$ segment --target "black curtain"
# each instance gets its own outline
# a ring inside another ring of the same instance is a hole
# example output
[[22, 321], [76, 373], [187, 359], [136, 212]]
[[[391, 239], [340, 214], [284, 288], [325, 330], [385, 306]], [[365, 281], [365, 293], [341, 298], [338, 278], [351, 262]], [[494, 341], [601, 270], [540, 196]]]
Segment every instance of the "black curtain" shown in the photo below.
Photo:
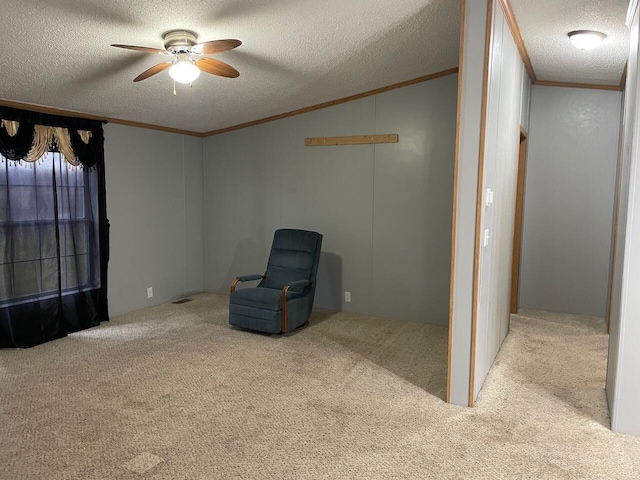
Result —
[[[104, 167], [104, 142], [102, 122], [29, 112], [0, 106], [0, 120], [19, 122], [18, 131], [11, 135], [5, 125], [0, 125], [0, 260], [0, 348], [30, 347], [100, 323], [108, 319], [107, 292], [108, 228]], [[67, 128], [78, 166], [74, 166], [66, 161], [54, 142], [43, 157], [32, 163], [24, 161], [33, 143], [35, 125]], [[77, 130], [92, 132], [86, 143]]]

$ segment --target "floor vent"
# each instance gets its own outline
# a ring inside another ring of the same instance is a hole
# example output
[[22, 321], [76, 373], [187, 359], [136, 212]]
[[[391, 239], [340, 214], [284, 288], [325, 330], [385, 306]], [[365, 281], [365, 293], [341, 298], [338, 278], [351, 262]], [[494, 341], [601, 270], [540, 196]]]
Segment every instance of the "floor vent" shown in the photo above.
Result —
[[184, 298], [186, 299], [182, 299], [172, 302], [174, 304], [183, 304], [192, 301], [192, 299], [188, 298]]

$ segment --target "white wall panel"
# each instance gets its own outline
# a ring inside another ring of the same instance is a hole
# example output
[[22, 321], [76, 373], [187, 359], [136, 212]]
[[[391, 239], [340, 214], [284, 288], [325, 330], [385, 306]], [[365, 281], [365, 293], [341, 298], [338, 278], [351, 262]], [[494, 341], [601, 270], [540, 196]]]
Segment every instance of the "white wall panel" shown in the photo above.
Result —
[[638, 93], [639, 33], [640, 27], [637, 11], [631, 26], [630, 43], [630, 52], [625, 97], [623, 132], [623, 153], [618, 194], [619, 198], [619, 213], [616, 240], [616, 251], [610, 320], [610, 336], [607, 378], [607, 394], [609, 403], [612, 429], [617, 432], [640, 435], [640, 381], [640, 350], [637, 345], [640, 334], [640, 264], [640, 125], [638, 119], [640, 100]]
[[[523, 90], [523, 64], [499, 3], [495, 1], [492, 33], [486, 134], [485, 139], [483, 186], [483, 203], [481, 217], [481, 232], [489, 231], [490, 239], [487, 246], [480, 247], [480, 273], [476, 347], [474, 395], [478, 394], [508, 331], [515, 204], [515, 197]], [[488, 188], [494, 192], [494, 204], [486, 205], [486, 194]]]
[[530, 124], [530, 108], [531, 100], [532, 84], [525, 66], [522, 61], [521, 77], [522, 75], [522, 85], [521, 108], [521, 114], [520, 125], [524, 128], [526, 132], [529, 132]]

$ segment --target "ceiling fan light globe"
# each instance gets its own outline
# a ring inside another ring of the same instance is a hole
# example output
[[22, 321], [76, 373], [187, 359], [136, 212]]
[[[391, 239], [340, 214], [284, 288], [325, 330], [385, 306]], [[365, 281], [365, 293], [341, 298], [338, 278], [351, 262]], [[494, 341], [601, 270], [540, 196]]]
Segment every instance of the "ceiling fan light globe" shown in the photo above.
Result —
[[581, 50], [590, 50], [595, 48], [601, 44], [606, 37], [607, 36], [603, 33], [595, 31], [582, 30], [578, 31], [575, 31], [568, 34], [573, 46]]
[[200, 74], [200, 69], [190, 61], [179, 61], [172, 66], [169, 70], [169, 74], [176, 82], [180, 83], [187, 84], [191, 83], [197, 79]]

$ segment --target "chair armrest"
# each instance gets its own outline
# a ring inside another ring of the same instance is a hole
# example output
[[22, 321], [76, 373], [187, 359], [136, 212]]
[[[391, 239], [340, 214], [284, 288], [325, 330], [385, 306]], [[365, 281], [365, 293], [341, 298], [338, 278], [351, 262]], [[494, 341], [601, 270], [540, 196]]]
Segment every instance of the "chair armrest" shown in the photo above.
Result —
[[248, 275], [237, 277], [232, 283], [230, 288], [230, 292], [233, 293], [235, 290], [238, 282], [244, 282], [258, 280], [264, 278], [264, 275], [258, 274], [251, 274], [253, 275]]
[[285, 334], [287, 331], [287, 294], [290, 289], [293, 288], [306, 286], [310, 284], [309, 280], [299, 280], [297, 281], [290, 282], [283, 287], [281, 295], [281, 331]]
[[305, 287], [309, 285], [310, 284], [309, 280], [304, 279], [302, 280], [295, 281], [291, 282], [288, 282], [285, 286], [285, 287], [289, 287], [289, 289], [294, 290], [294, 292], [297, 287]]
[[264, 278], [264, 275], [258, 274], [254, 274], [250, 275], [246, 275], [237, 277], [237, 279], [241, 282], [243, 282], [257, 280]]

